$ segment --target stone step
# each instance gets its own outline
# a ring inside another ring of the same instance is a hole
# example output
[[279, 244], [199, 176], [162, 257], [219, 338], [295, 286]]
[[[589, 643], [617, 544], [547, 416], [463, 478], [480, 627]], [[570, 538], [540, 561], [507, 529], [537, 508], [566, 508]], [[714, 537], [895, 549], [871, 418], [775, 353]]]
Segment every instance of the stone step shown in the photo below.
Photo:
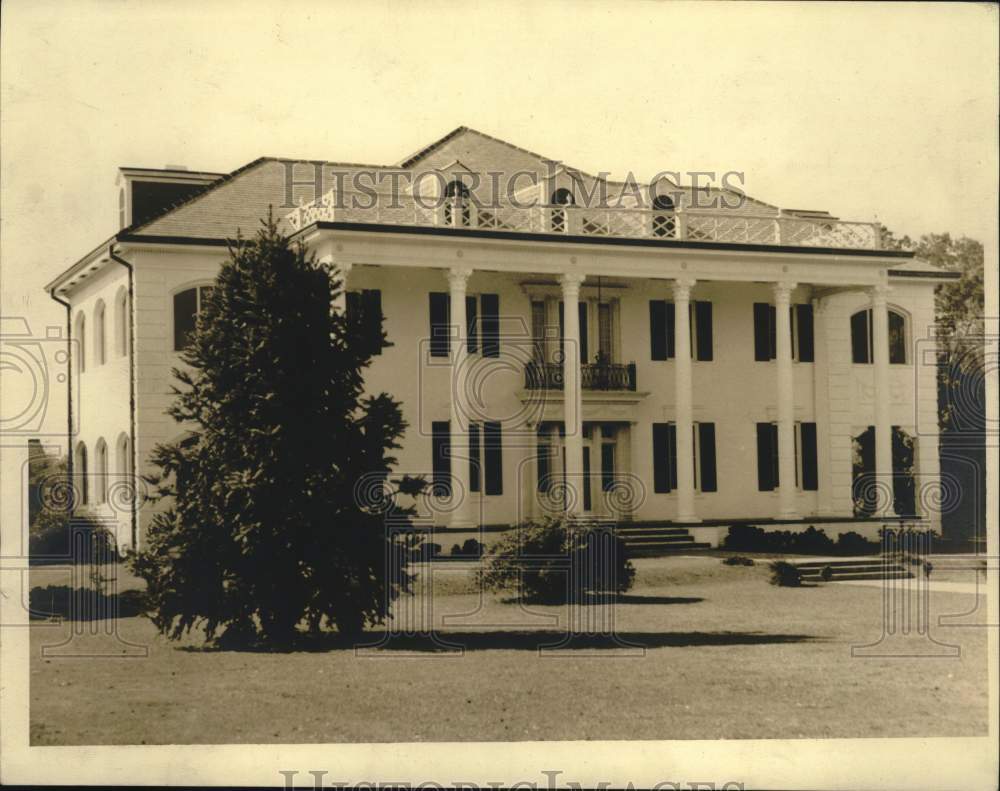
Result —
[[711, 549], [711, 545], [706, 542], [692, 542], [693, 543], [658, 545], [660, 546], [633, 547], [628, 548], [629, 555], [633, 557], [646, 557], [687, 552], [697, 550]]
[[678, 535], [641, 534], [641, 535], [622, 537], [625, 543], [628, 545], [650, 541], [665, 542], [677, 542], [692, 541], [695, 539], [688, 534]]
[[796, 561], [791, 563], [800, 569], [831, 567], [833, 568], [855, 566], [860, 564], [867, 565], [878, 565], [882, 563], [881, 557], [873, 556], [871, 558], [821, 561]]
[[[852, 573], [838, 574], [827, 581], [831, 582], [861, 580], [883, 580], [912, 579], [913, 575], [908, 572], [892, 572], [887, 574], [877, 573]], [[813, 580], [802, 577], [803, 581], [813, 581]]]
[[[838, 567], [829, 567], [831, 572], [835, 575], [847, 573], [852, 573], [863, 572], [867, 573], [896, 572], [909, 571], [900, 565], [885, 566], [878, 564], [858, 564], [860, 565], [847, 567], [842, 566]], [[800, 573], [804, 575], [817, 575], [823, 573], [824, 567], [811, 567], [809, 568], [799, 568]]]
[[650, 526], [634, 527], [621, 527], [617, 528], [616, 533], [623, 536], [635, 534], [644, 534], [683, 535], [689, 532], [686, 528], [668, 527], [654, 527]]

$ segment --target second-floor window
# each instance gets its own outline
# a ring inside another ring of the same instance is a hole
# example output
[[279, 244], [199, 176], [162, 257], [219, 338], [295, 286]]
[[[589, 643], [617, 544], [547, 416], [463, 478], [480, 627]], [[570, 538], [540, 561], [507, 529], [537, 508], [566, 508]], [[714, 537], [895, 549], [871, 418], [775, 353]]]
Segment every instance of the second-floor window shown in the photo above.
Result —
[[[794, 304], [789, 307], [792, 359], [801, 362], [814, 362], [814, 330], [813, 309], [811, 304]], [[776, 359], [777, 323], [776, 307], [768, 303], [753, 303], [754, 329], [754, 360], [759, 361], [767, 361]]]
[[180, 351], [186, 348], [195, 329], [198, 316], [201, 312], [204, 304], [211, 292], [211, 286], [196, 286], [174, 294], [173, 299], [173, 313], [174, 351]]
[[[869, 364], [873, 362], [873, 335], [872, 312], [870, 308], [854, 313], [851, 317], [851, 330], [852, 362], [856, 364]], [[906, 350], [907, 346], [906, 319], [902, 313], [888, 309], [888, 323], [889, 335], [888, 342], [889, 364], [906, 364], [907, 360]]]
[[[484, 357], [500, 357], [499, 295], [484, 293], [466, 296], [466, 335], [467, 351], [471, 354], [479, 353]], [[450, 295], [446, 292], [431, 292], [429, 296], [430, 350], [431, 357], [449, 357], [451, 340], [450, 321]]]
[[384, 344], [382, 323], [383, 319], [381, 291], [377, 289], [366, 289], [358, 291], [348, 291], [346, 295], [346, 306], [348, 322], [356, 328], [358, 336], [370, 355], [380, 355]]
[[[675, 307], [673, 302], [662, 300], [649, 300], [650, 347], [652, 360], [658, 361], [676, 358], [675, 327]], [[713, 357], [713, 312], [712, 303], [708, 301], [693, 301], [689, 304], [690, 350], [691, 356], [698, 361], [711, 361]]]

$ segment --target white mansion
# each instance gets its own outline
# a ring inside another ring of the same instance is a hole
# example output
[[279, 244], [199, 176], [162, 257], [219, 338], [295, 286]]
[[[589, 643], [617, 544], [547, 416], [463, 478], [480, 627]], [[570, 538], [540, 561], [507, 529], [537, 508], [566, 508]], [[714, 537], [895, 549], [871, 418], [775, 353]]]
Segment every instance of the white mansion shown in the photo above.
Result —
[[447, 532], [508, 525], [557, 511], [687, 527], [701, 541], [715, 543], [733, 521], [865, 532], [869, 535], [895, 514], [932, 520], [921, 490], [938, 479], [936, 370], [927, 350], [934, 320], [934, 286], [948, 276], [901, 251], [881, 249], [878, 225], [843, 221], [825, 212], [781, 209], [726, 188], [694, 189], [665, 174], [648, 184], [615, 182], [559, 164], [463, 126], [393, 167], [261, 158], [229, 174], [125, 168], [119, 172], [119, 230], [46, 286], [67, 307], [73, 353], [68, 411], [73, 472], [81, 488], [77, 506], [118, 521], [120, 543], [142, 543], [152, 504], [118, 505], [111, 491], [117, 481], [145, 473], [153, 446], [186, 432], [167, 415], [174, 366], [232, 237], [252, 235], [269, 209], [320, 258], [334, 262], [347, 281], [342, 308], [382, 318], [389, 343], [367, 371], [366, 388], [401, 399], [407, 426], [397, 472], [423, 475], [434, 484], [417, 505], [428, 523]]

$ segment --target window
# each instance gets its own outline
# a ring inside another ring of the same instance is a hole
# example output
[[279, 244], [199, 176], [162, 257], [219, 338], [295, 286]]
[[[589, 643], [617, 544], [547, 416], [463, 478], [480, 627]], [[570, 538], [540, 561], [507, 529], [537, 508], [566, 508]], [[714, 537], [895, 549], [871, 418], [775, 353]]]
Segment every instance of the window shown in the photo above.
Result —
[[[814, 328], [813, 309], [811, 304], [790, 305], [790, 328], [792, 359], [801, 362], [814, 362]], [[754, 361], [769, 361], [777, 358], [776, 349], [777, 332], [776, 327], [776, 307], [768, 303], [753, 303], [754, 321]]]
[[546, 318], [546, 306], [544, 301], [536, 300], [531, 302], [531, 327], [533, 346], [533, 358], [535, 362], [543, 362], [545, 358]]
[[568, 230], [568, 223], [566, 210], [560, 207], [575, 204], [575, 199], [571, 191], [565, 188], [559, 188], [550, 196], [550, 203], [553, 207], [550, 214], [550, 230], [554, 233], [566, 233]]
[[[662, 300], [649, 300], [651, 359], [655, 361], [671, 359], [676, 357], [675, 330], [675, 307], [673, 302]], [[692, 357], [699, 361], [711, 361], [713, 357], [713, 312], [712, 303], [708, 301], [691, 301], [689, 305], [689, 319], [691, 350]]]
[[[672, 423], [653, 423], [654, 483], [654, 493], [669, 493], [677, 488], [677, 457], [676, 424]], [[695, 489], [702, 492], [717, 492], [717, 481], [715, 435], [715, 425], [711, 422], [697, 422], [692, 425], [693, 455], [692, 459]]]
[[100, 438], [95, 447], [95, 499], [97, 504], [103, 504], [107, 501], [108, 483], [108, 455], [107, 446], [103, 438]]
[[203, 307], [211, 292], [211, 286], [198, 286], [173, 294], [174, 351], [181, 351], [188, 345], [191, 335], [195, 329], [198, 315], [202, 312]]
[[[818, 490], [818, 469], [816, 423], [795, 423], [794, 450], [795, 486], [804, 490]], [[776, 423], [757, 423], [757, 455], [758, 491], [772, 491], [778, 488], [780, 483], [779, 470], [778, 427]]]
[[86, 326], [84, 313], [80, 312], [77, 316], [75, 332], [77, 356], [77, 371], [81, 374], [86, 371]]
[[613, 350], [612, 341], [612, 327], [611, 304], [604, 302], [598, 304], [598, 354], [602, 360], [611, 361]]
[[120, 434], [116, 444], [116, 472], [121, 476], [132, 486], [132, 481], [131, 481], [133, 461], [131, 451], [131, 443], [128, 435], [124, 432]]
[[674, 213], [674, 201], [667, 195], [657, 195], [653, 200], [652, 231], [654, 236], [662, 238], [673, 238], [676, 234], [676, 219]]
[[432, 477], [431, 492], [436, 496], [442, 497], [450, 495], [452, 490], [451, 483], [451, 458], [449, 421], [434, 421], [432, 425]]
[[454, 180], [446, 186], [445, 191], [444, 219], [446, 225], [457, 225], [468, 228], [471, 224], [471, 211], [469, 203], [470, 194], [468, 189], [460, 180]]
[[[499, 294], [481, 294], [466, 297], [466, 314], [467, 352], [472, 353], [480, 352], [483, 357], [495, 358], [500, 356]], [[430, 340], [430, 353], [432, 357], [448, 357], [450, 352], [450, 295], [446, 292], [430, 292], [429, 299]]]
[[124, 356], [128, 354], [129, 346], [130, 323], [129, 319], [130, 315], [128, 293], [125, 288], [120, 288], [115, 301], [115, 345], [116, 351], [119, 356]]
[[79, 442], [76, 447], [76, 451], [74, 461], [74, 476], [77, 483], [75, 495], [76, 505], [86, 505], [89, 503], [88, 478], [88, 459], [86, 446], [84, 442]]
[[469, 423], [470, 490], [474, 492], [484, 491], [486, 495], [499, 495], [503, 493], [502, 480], [502, 431], [500, 422], [488, 422], [481, 423]]
[[102, 365], [106, 362], [105, 317], [106, 312], [104, 302], [100, 299], [96, 305], [94, 312], [94, 357], [95, 365]]
[[346, 307], [348, 322], [357, 333], [366, 351], [371, 355], [380, 355], [385, 342], [383, 336], [383, 317], [381, 297], [381, 291], [377, 289], [367, 289], [359, 291], [349, 291], [346, 295]]
[[[873, 362], [873, 340], [872, 309], [868, 308], [854, 313], [850, 318], [851, 334], [852, 362], [856, 364], [869, 364]], [[907, 364], [907, 345], [906, 318], [901, 312], [888, 309], [888, 325], [889, 333], [888, 342], [889, 364]]]

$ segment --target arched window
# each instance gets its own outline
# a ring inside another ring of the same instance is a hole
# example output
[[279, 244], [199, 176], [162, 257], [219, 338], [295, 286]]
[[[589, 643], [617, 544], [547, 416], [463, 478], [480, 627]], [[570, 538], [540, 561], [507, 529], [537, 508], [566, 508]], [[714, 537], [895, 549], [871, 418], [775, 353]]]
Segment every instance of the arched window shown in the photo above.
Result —
[[673, 238], [676, 234], [676, 219], [674, 215], [674, 202], [668, 195], [658, 195], [654, 198], [653, 205], [652, 231], [654, 236], [664, 238]]
[[76, 348], [77, 356], [77, 372], [82, 373], [86, 371], [86, 329], [85, 316], [81, 310], [77, 316], [75, 331]]
[[107, 502], [108, 484], [108, 451], [106, 443], [103, 438], [99, 438], [95, 447], [95, 485], [94, 489], [95, 501], [98, 505]]
[[128, 292], [123, 286], [117, 293], [115, 303], [115, 343], [116, 351], [119, 356], [127, 356], [129, 349], [129, 309]]
[[119, 435], [116, 445], [116, 473], [131, 483], [130, 479], [132, 475], [133, 462], [131, 448], [131, 443], [128, 434], [123, 432]]
[[99, 300], [94, 311], [94, 359], [95, 365], [99, 366], [104, 364], [106, 360], [105, 323], [105, 315], [106, 313], [104, 300]]
[[460, 181], [456, 179], [445, 186], [445, 225], [454, 225], [457, 217], [460, 227], [469, 227], [471, 223], [471, 210], [469, 204], [470, 193], [467, 187]]
[[89, 501], [88, 482], [88, 462], [86, 444], [82, 441], [77, 444], [74, 459], [74, 476], [76, 480], [76, 487], [75, 506], [87, 505]]
[[572, 192], [566, 188], [559, 188], [553, 192], [550, 198], [550, 203], [553, 207], [550, 214], [550, 230], [554, 233], [566, 233], [568, 229], [567, 217], [566, 210], [558, 207], [575, 205], [575, 199]]
[[195, 286], [174, 294], [173, 301], [174, 351], [180, 351], [186, 347], [196, 326], [197, 316], [201, 313], [204, 304], [211, 292], [211, 286]]
[[[856, 312], [851, 317], [851, 334], [852, 362], [856, 364], [869, 364], [873, 362], [873, 332], [872, 309], [868, 308]], [[888, 355], [890, 364], [907, 364], [907, 320], [903, 313], [890, 308], [888, 312]]]

